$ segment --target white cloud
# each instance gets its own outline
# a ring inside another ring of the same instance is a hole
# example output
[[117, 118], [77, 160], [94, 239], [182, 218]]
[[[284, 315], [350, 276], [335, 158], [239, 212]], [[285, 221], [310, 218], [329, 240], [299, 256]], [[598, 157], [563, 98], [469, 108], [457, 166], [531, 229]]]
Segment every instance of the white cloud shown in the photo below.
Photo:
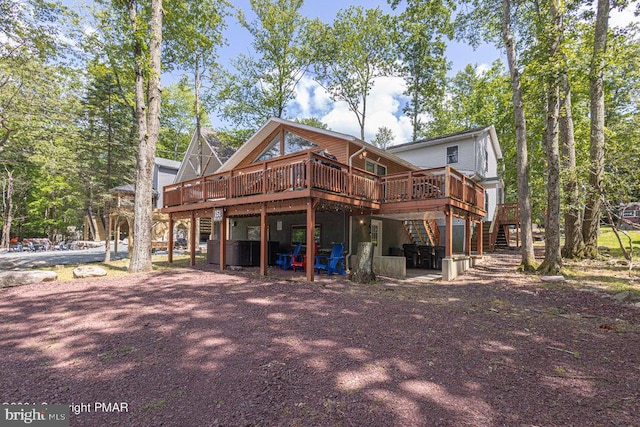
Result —
[[485, 73], [491, 69], [491, 65], [486, 63], [481, 63], [476, 66], [476, 74], [477, 76], [481, 76]]
[[[403, 79], [398, 77], [383, 77], [376, 80], [367, 101], [367, 113], [365, 127], [365, 140], [372, 141], [379, 127], [386, 126], [393, 131], [395, 138], [395, 143], [407, 142], [411, 136], [411, 126], [409, 120], [402, 115], [401, 106], [403, 99], [403, 93], [406, 87]], [[360, 127], [355, 114], [350, 110], [345, 102], [333, 102], [325, 89], [312, 79], [305, 77], [299, 82], [293, 104], [294, 110], [303, 117], [318, 117], [333, 130], [359, 137], [360, 133]]]
[[611, 10], [610, 14], [609, 23], [610, 27], [625, 27], [633, 22], [638, 23], [638, 17], [634, 16], [635, 4], [633, 4], [626, 8], [621, 11], [615, 8]]

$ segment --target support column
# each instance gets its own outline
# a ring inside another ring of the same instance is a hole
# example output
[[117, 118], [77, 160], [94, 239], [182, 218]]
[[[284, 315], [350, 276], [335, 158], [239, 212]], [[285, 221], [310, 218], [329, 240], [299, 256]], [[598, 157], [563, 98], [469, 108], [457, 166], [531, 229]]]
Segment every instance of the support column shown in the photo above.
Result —
[[267, 276], [267, 272], [268, 244], [267, 245], [268, 240], [267, 217], [266, 203], [263, 203], [261, 207], [260, 234], [261, 238], [260, 243], [260, 276], [263, 277]]
[[314, 281], [314, 276], [315, 244], [315, 208], [313, 203], [313, 199], [309, 199], [307, 206], [307, 218], [306, 222], [307, 228], [306, 243], [306, 277], [307, 281]]
[[226, 254], [227, 220], [226, 211], [223, 210], [222, 218], [220, 222], [219, 233], [220, 231], [219, 239], [220, 243], [219, 258], [219, 266], [221, 271], [226, 268]]
[[114, 251], [115, 257], [117, 257], [118, 251], [118, 247], [120, 231], [119, 220], [119, 216], [116, 216], [113, 223], [114, 231], [115, 235], [114, 236]]
[[479, 256], [483, 256], [483, 221], [478, 221], [477, 225], [478, 227], [478, 254]]
[[196, 224], [195, 211], [191, 210], [190, 227], [189, 237], [190, 249], [190, 266], [195, 266], [196, 244]]
[[173, 216], [170, 212], [169, 216], [168, 235], [168, 261], [169, 263], [173, 263], [173, 259], [174, 239], [174, 232], [173, 234], [174, 226], [174, 221]]
[[465, 234], [464, 251], [465, 255], [469, 256], [471, 253], [471, 223], [471, 219], [469, 215], [467, 215], [465, 219]]
[[130, 218], [127, 218], [128, 232], [128, 240], [127, 238], [128, 244], [128, 257], [130, 258], [132, 257], [133, 247], [133, 230], [134, 232], [133, 224], [133, 220], [132, 222]]
[[450, 207], [447, 207], [445, 211], [445, 217], [446, 215], [445, 224], [445, 257], [452, 257], [452, 242], [453, 214]]

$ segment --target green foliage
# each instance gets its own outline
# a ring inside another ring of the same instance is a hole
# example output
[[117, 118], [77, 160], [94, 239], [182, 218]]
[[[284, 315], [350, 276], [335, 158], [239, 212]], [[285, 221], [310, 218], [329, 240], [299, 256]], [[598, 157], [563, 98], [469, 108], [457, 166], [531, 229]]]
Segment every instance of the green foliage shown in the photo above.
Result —
[[293, 97], [296, 85], [306, 72], [310, 61], [307, 31], [308, 20], [299, 13], [303, 0], [251, 0], [251, 7], [257, 16], [256, 20], [249, 22], [241, 12], [238, 16], [239, 22], [253, 37], [253, 55], [241, 55], [232, 62], [235, 72], [223, 72], [217, 82], [218, 89], [217, 106], [224, 118], [230, 121], [238, 128], [257, 129], [270, 117], [285, 118], [287, 106]]
[[[413, 141], [424, 135], [426, 123], [424, 117], [433, 114], [437, 105], [442, 103], [446, 86], [445, 77], [450, 65], [445, 56], [445, 37], [451, 39], [453, 32], [453, 27], [450, 20], [452, 11], [455, 7], [455, 3], [447, 0], [433, 0], [427, 1], [407, 0], [407, 5], [404, 11], [394, 19], [396, 32], [395, 36], [401, 63], [400, 70], [407, 84], [406, 94], [408, 101], [403, 108], [404, 114], [411, 119], [413, 131]], [[400, 0], [389, 1], [395, 9], [398, 5]]]
[[376, 146], [384, 150], [394, 141], [394, 136], [393, 132], [390, 128], [383, 126], [384, 127], [379, 127], [377, 132], [371, 143]]
[[[196, 126], [194, 107], [195, 101], [195, 95], [193, 91], [187, 84], [185, 78], [180, 81], [167, 87], [163, 91], [162, 104], [160, 122], [161, 126], [159, 139], [157, 149], [158, 156], [174, 160], [181, 161], [188, 147], [192, 135]], [[209, 123], [208, 116], [204, 115], [202, 126], [206, 127]]]
[[356, 117], [361, 129], [361, 139], [364, 139], [367, 99], [373, 86], [375, 78], [394, 74], [397, 57], [393, 42], [393, 21], [390, 16], [384, 14], [380, 8], [372, 9], [364, 9], [360, 7], [350, 7], [344, 10], [339, 11], [331, 27], [315, 22], [312, 28], [316, 61], [315, 66], [318, 79], [328, 91], [334, 101], [344, 101]]

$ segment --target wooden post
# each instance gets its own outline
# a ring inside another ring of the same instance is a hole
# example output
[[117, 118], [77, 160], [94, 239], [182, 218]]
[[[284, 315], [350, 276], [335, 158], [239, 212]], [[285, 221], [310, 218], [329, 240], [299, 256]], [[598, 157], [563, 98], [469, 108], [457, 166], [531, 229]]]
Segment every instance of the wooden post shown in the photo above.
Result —
[[467, 215], [465, 219], [465, 235], [464, 252], [468, 257], [471, 253], [471, 220], [469, 215]]
[[193, 210], [191, 211], [190, 226], [190, 233], [189, 237], [190, 245], [190, 266], [195, 266], [196, 244], [197, 244], [196, 239], [196, 224], [195, 211]]
[[120, 233], [119, 216], [116, 216], [114, 222], [115, 235], [114, 236], [114, 253], [117, 258], [118, 250], [119, 237]]
[[127, 218], [128, 232], [128, 240], [127, 238], [128, 246], [128, 257], [131, 258], [133, 251], [133, 223], [130, 218]]
[[453, 214], [451, 208], [447, 207], [445, 211], [445, 217], [446, 215], [445, 224], [445, 257], [452, 257], [452, 240]]
[[226, 268], [226, 248], [227, 222], [226, 211], [223, 210], [222, 218], [220, 222], [219, 233], [220, 248], [219, 255], [219, 266], [221, 271]]
[[407, 195], [405, 199], [406, 200], [412, 200], [413, 198], [413, 178], [412, 171], [409, 171], [408, 173], [407, 186], [407, 190], [406, 188]]
[[306, 275], [307, 281], [314, 281], [314, 270], [315, 252], [314, 248], [315, 238], [315, 209], [313, 203], [313, 199], [309, 199], [307, 207], [307, 216], [306, 257]]
[[262, 203], [261, 210], [260, 234], [261, 238], [260, 243], [260, 276], [263, 277], [267, 276], [268, 252], [268, 240], [267, 217], [267, 210], [266, 203]]
[[450, 189], [451, 185], [451, 167], [446, 165], [445, 170], [445, 186], [444, 191], [447, 198], [451, 197], [451, 193]]
[[477, 223], [478, 229], [478, 254], [479, 256], [483, 256], [483, 221], [478, 221], [478, 225]]
[[168, 261], [169, 263], [173, 263], [173, 259], [174, 237], [173, 233], [174, 227], [174, 221], [173, 216], [170, 212], [169, 216], [169, 220], [168, 241]]

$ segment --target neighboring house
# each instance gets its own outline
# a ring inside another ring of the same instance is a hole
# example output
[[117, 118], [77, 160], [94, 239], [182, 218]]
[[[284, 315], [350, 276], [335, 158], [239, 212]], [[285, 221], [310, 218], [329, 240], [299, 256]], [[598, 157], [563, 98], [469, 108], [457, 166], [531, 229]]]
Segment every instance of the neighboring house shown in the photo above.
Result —
[[636, 202], [634, 203], [630, 203], [625, 205], [621, 205], [618, 209], [620, 218], [618, 222], [620, 227], [624, 229], [630, 229], [640, 227], [640, 202]]
[[485, 208], [487, 214], [485, 220], [492, 220], [495, 212], [496, 206], [504, 202], [504, 184], [498, 173], [499, 164], [503, 159], [502, 153], [494, 127], [492, 125], [487, 127], [481, 127], [448, 135], [425, 139], [405, 144], [389, 147], [388, 151], [403, 159], [407, 160], [421, 168], [436, 168], [448, 165], [463, 173], [486, 189]]
[[232, 156], [235, 151], [233, 147], [223, 145], [214, 132], [206, 128], [201, 128], [201, 140], [197, 141], [197, 131], [194, 131], [183, 160], [179, 165], [179, 170], [174, 182], [182, 182], [197, 178], [203, 175], [208, 175], [216, 172], [224, 162], [225, 162]]
[[[163, 198], [162, 188], [174, 182], [180, 166], [180, 162], [162, 158], [156, 157], [154, 163], [154, 168], [152, 186], [153, 190], [152, 201], [154, 211], [153, 216], [154, 225], [153, 240], [168, 240], [166, 233], [168, 219], [167, 215], [163, 216], [159, 209], [163, 206]], [[116, 245], [117, 251], [117, 241], [124, 237], [128, 237], [131, 246], [134, 212], [135, 184], [127, 184], [112, 188], [110, 192], [114, 197], [110, 208], [111, 230], [117, 238]], [[102, 214], [85, 215], [84, 240], [104, 241], [106, 237], [106, 229]]]
[[[370, 241], [374, 243], [374, 268], [377, 259], [404, 268], [404, 258], [387, 256], [412, 240], [407, 225], [419, 223], [426, 233], [420, 244], [440, 247], [445, 258], [442, 262], [443, 275], [447, 280], [474, 262], [470, 252], [472, 231], [482, 234], [481, 220], [485, 217], [485, 189], [453, 168], [425, 169], [352, 136], [273, 117], [213, 173], [191, 180], [178, 182], [164, 188], [163, 212], [169, 214], [171, 230], [176, 221], [188, 218], [212, 218], [214, 222], [208, 252], [223, 269], [227, 264], [227, 243], [236, 242], [240, 248], [247, 243], [255, 242], [259, 248], [247, 262], [251, 265], [259, 264], [261, 275], [267, 275], [267, 266], [274, 263], [272, 255], [280, 248], [285, 251], [300, 243], [307, 247], [307, 259], [314, 260], [314, 246], [306, 242], [314, 241], [322, 249], [330, 249], [335, 242], [344, 243], [347, 256], [355, 254], [359, 242]], [[460, 257], [453, 257], [453, 218], [458, 218], [464, 223]], [[308, 281], [314, 278], [313, 262], [308, 262], [305, 267]], [[430, 226], [440, 220], [445, 224], [441, 233]], [[196, 237], [195, 221], [191, 221], [189, 235]], [[195, 249], [192, 245], [190, 262], [195, 263]], [[482, 255], [482, 245], [478, 242], [477, 253]], [[170, 260], [173, 243], [169, 240]]]
[[154, 208], [163, 208], [162, 190], [165, 186], [174, 183], [181, 166], [181, 162], [157, 157], [155, 157], [153, 180], [152, 186], [154, 191], [158, 192], [158, 196], [154, 201]]

